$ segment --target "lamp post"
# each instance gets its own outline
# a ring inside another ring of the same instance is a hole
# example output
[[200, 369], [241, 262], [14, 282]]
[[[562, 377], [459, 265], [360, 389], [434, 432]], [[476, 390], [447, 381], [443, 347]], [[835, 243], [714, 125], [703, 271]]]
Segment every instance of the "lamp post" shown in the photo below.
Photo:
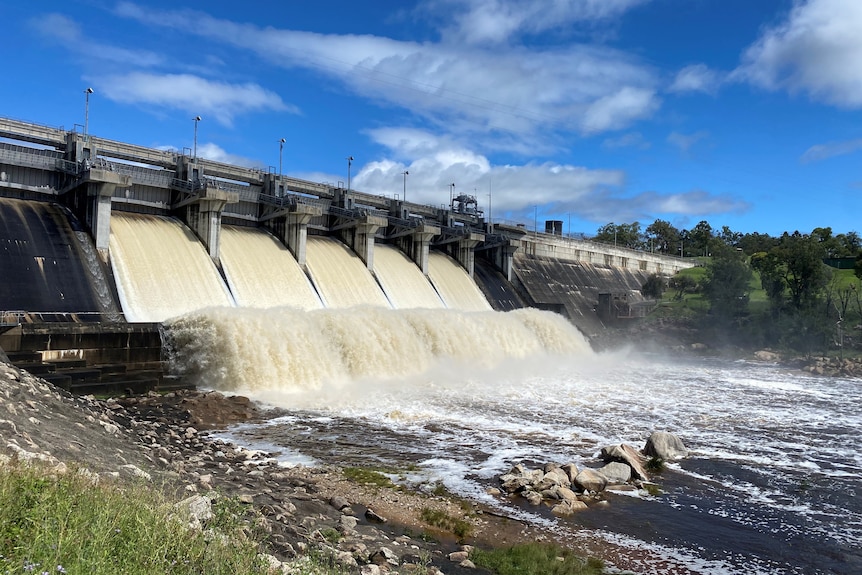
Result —
[[538, 206], [534, 204], [534, 224], [535, 236], [537, 239], [538, 235], [538, 232], [537, 215]]
[[84, 133], [86, 141], [89, 143], [88, 127], [89, 119], [89, 100], [90, 94], [94, 93], [94, 91], [90, 86], [84, 91], [85, 95], [85, 116]]
[[283, 147], [286, 140], [285, 138], [281, 138], [279, 141], [279, 180], [282, 176], [283, 156]]
[[345, 159], [347, 159], [348, 165], [348, 173], [347, 190], [350, 191], [351, 187], [351, 170], [352, 162], [355, 158], [353, 156], [349, 156]]
[[454, 193], [455, 183], [452, 183], [449, 185], [450, 189], [450, 202], [449, 207], [451, 211], [453, 205]]
[[196, 161], [197, 138], [198, 126], [198, 122], [202, 119], [199, 115], [193, 118], [194, 124], [194, 132], [193, 155], [193, 160]]
[[406, 186], [407, 176], [409, 175], [409, 171], [405, 170], [402, 174], [403, 174], [403, 199], [406, 203]]

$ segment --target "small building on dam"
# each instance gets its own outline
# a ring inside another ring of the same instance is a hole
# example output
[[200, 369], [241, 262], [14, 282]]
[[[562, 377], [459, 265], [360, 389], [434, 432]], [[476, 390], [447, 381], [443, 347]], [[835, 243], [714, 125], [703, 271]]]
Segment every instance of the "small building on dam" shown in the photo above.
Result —
[[[263, 308], [286, 306], [308, 310], [366, 305], [398, 309], [510, 310], [530, 306], [560, 312], [589, 336], [609, 321], [632, 315], [641, 299], [640, 288], [650, 274], [671, 275], [693, 264], [680, 259], [563, 237], [552, 224], [544, 234], [517, 226], [489, 224], [471, 196], [456, 196], [448, 207], [434, 207], [199, 158], [191, 154], [165, 151], [0, 117], [0, 233], [0, 348], [14, 360], [70, 388], [96, 365], [154, 373], [161, 385], [159, 323], [212, 305]], [[148, 380], [119, 373], [112, 380], [128, 389], [130, 382]], [[111, 381], [102, 367], [101, 380]]]

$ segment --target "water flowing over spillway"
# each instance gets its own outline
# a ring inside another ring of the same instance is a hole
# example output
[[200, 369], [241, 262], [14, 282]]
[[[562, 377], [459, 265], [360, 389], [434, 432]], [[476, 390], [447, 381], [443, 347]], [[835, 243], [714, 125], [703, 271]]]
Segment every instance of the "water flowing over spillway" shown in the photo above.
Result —
[[453, 259], [445, 254], [438, 252], [431, 252], [429, 259], [429, 276], [432, 283], [448, 308], [469, 311], [482, 311], [492, 309], [487, 300], [473, 280], [461, 266]]
[[432, 285], [416, 264], [409, 259], [405, 254], [395, 247], [379, 243], [375, 246], [374, 259], [374, 268], [375, 274], [394, 308], [399, 309], [417, 308], [440, 309], [445, 306]]
[[309, 236], [307, 242], [307, 267], [320, 296], [326, 308], [347, 308], [359, 305], [370, 305], [390, 308], [390, 304], [385, 295], [361, 259], [346, 246], [334, 238], [314, 236]]
[[176, 219], [159, 216], [148, 216], [115, 212], [111, 218], [110, 252], [113, 270], [124, 314], [129, 322], [158, 322], [209, 306], [234, 306], [233, 298], [204, 247], [190, 230]]
[[321, 308], [322, 304], [310, 282], [288, 249], [272, 235], [262, 229], [222, 226], [220, 258], [230, 288], [239, 306], [261, 308], [289, 306], [307, 310]]
[[360, 306], [344, 310], [325, 309], [306, 312], [290, 308], [259, 310], [237, 308], [208, 309], [173, 320], [166, 325], [166, 342], [171, 351], [172, 371], [189, 377], [199, 385], [226, 390], [271, 391], [290, 394], [330, 386], [351, 386], [364, 379], [393, 380], [424, 373], [440, 364], [491, 367], [511, 359], [550, 354], [574, 354], [588, 356], [593, 354], [582, 335], [561, 316], [537, 310], [519, 310], [512, 312], [464, 312], [449, 310], [394, 310], [371, 306]]

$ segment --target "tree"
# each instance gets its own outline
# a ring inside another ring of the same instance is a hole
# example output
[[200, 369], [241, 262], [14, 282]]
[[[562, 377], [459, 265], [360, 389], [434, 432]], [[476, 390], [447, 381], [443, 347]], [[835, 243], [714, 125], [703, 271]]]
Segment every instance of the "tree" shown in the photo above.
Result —
[[774, 248], [784, 268], [784, 280], [790, 292], [792, 305], [798, 310], [813, 305], [829, 279], [830, 274], [823, 263], [827, 247], [823, 245], [823, 240], [815, 236], [806, 236], [797, 232], [791, 234], [783, 233], [778, 247]]
[[641, 294], [647, 298], [657, 300], [661, 299], [664, 288], [664, 280], [658, 274], [652, 273], [641, 287]]
[[714, 237], [712, 228], [708, 222], [704, 221], [700, 221], [688, 234], [688, 238], [690, 245], [689, 249], [695, 256], [707, 256], [711, 253]]
[[677, 246], [679, 238], [679, 230], [666, 221], [657, 219], [645, 229], [647, 240], [651, 245], [651, 251], [659, 252], [667, 254]]
[[718, 318], [726, 320], [731, 320], [740, 316], [747, 312], [749, 297], [749, 285], [753, 273], [742, 255], [729, 248], [724, 248], [716, 251], [712, 260], [707, 266], [706, 276], [703, 283], [703, 292], [710, 304], [711, 313]]
[[697, 287], [697, 283], [694, 278], [688, 275], [677, 274], [669, 280], [669, 286], [676, 291], [674, 296], [674, 300], [678, 301], [682, 299], [685, 293], [693, 292]]
[[612, 222], [599, 228], [593, 239], [595, 241], [633, 249], [641, 249], [643, 246], [643, 240], [639, 222], [634, 222], [630, 224], [616, 224]]

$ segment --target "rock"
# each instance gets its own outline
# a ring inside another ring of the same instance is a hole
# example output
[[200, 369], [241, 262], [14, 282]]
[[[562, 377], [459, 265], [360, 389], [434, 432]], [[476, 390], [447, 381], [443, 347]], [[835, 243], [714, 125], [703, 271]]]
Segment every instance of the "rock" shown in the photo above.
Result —
[[587, 468], [580, 471], [575, 480], [575, 484], [585, 491], [596, 492], [603, 491], [607, 485], [607, 478], [596, 470]]
[[644, 454], [650, 457], [656, 457], [666, 461], [673, 461], [677, 459], [688, 457], [688, 450], [680, 439], [675, 435], [671, 433], [662, 431], [656, 431], [650, 435], [643, 450]]
[[537, 506], [541, 504], [543, 500], [542, 494], [534, 491], [530, 491], [523, 494], [524, 497], [530, 505]]
[[777, 362], [781, 359], [780, 355], [772, 351], [768, 350], [759, 350], [754, 353], [755, 358], [761, 361], [770, 362]]
[[621, 484], [626, 483], [631, 479], [632, 473], [632, 468], [627, 464], [619, 462], [610, 462], [598, 470], [598, 471], [607, 478], [609, 484]]
[[470, 560], [469, 559], [465, 559], [465, 560], [459, 563], [459, 567], [466, 569], [475, 569], [476, 565]]
[[624, 463], [630, 466], [632, 470], [632, 474], [636, 479], [647, 480], [648, 476], [643, 466], [643, 456], [632, 447], [626, 444], [622, 444], [614, 446], [602, 448], [601, 455], [604, 461], [616, 461]]
[[452, 552], [447, 556], [450, 561], [459, 563], [465, 560], [469, 557], [469, 552], [463, 551], [458, 551]]
[[370, 508], [365, 510], [365, 517], [369, 522], [378, 523], [386, 523], [387, 521], [385, 518], [379, 515]]
[[573, 501], [577, 500], [577, 494], [569, 488], [561, 487], [557, 489], [557, 494], [559, 498], [564, 501]]
[[377, 565], [386, 565], [399, 566], [399, 561], [398, 556], [393, 551], [386, 547], [381, 547], [379, 550], [371, 554], [369, 558], [370, 562]]
[[254, 499], [253, 495], [249, 494], [241, 494], [238, 498], [241, 503], [250, 505], [254, 503]]
[[575, 479], [579, 472], [577, 466], [573, 463], [569, 463], [561, 466], [560, 468], [566, 473], [569, 480], [570, 485], [574, 483]]
[[208, 497], [201, 495], [194, 495], [177, 503], [176, 506], [185, 520], [191, 528], [199, 530], [208, 521], [214, 518], [211, 501]]
[[131, 477], [151, 481], [151, 475], [147, 472], [141, 469], [133, 464], [125, 464], [120, 466], [121, 470]]
[[566, 472], [560, 468], [555, 468], [544, 474], [541, 480], [534, 486], [537, 491], [542, 491], [554, 487], [569, 487], [571, 482]]
[[330, 498], [329, 503], [331, 506], [340, 511], [351, 506], [347, 499], [339, 495], [335, 495]]
[[552, 508], [552, 513], [559, 516], [569, 516], [579, 511], [585, 510], [589, 507], [581, 501], [576, 499], [574, 500], [564, 500]]
[[381, 571], [379, 566], [375, 564], [370, 564], [361, 566], [360, 575], [381, 575]]

